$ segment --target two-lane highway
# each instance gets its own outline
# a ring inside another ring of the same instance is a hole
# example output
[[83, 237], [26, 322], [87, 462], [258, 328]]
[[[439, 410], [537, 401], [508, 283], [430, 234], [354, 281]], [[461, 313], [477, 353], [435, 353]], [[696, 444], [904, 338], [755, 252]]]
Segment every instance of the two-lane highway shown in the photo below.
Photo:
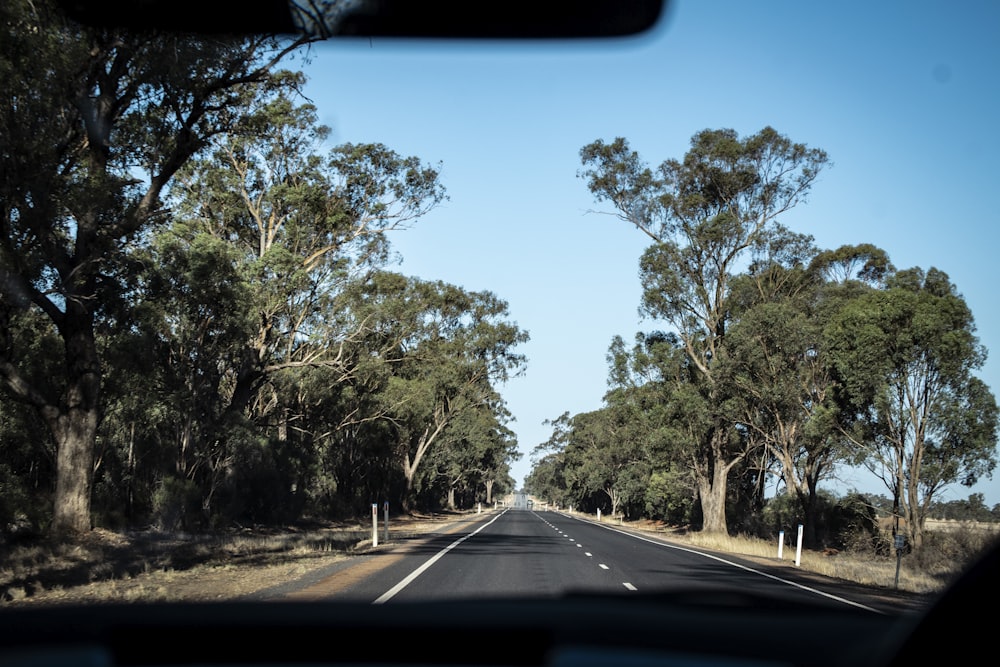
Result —
[[755, 596], [875, 610], [881, 605], [874, 596], [838, 593], [833, 583], [822, 588], [768, 572], [734, 557], [723, 557], [556, 512], [513, 510], [491, 514], [465, 525], [459, 533], [442, 535], [396, 554], [385, 567], [339, 591], [334, 597], [380, 603], [466, 598], [551, 597], [572, 593], [681, 593], [687, 596], [712, 596], [714, 602], [722, 596]]

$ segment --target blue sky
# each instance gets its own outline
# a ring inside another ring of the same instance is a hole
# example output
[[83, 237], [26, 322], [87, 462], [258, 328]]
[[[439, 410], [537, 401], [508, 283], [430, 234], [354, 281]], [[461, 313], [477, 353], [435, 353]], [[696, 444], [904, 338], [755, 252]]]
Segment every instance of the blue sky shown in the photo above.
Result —
[[[404, 273], [494, 292], [509, 303], [511, 318], [530, 333], [527, 373], [502, 388], [524, 456], [513, 471], [519, 482], [530, 469], [530, 450], [551, 435], [543, 420], [599, 408], [607, 385], [606, 353], [612, 338], [663, 326], [639, 317], [638, 259], [647, 240], [597, 205], [578, 176], [580, 148], [591, 141], [622, 136], [652, 164], [683, 155], [693, 134], [705, 128], [732, 128], [745, 136], [770, 125], [793, 140], [826, 150], [834, 164], [818, 178], [808, 202], [781, 219], [792, 230], [812, 234], [821, 248], [866, 242], [885, 248], [897, 267], [936, 267], [948, 273], [975, 313], [980, 339], [993, 354], [980, 374], [994, 392], [1000, 391], [1000, 301], [997, 297], [998, 188], [1000, 71], [1000, 4], [991, 0], [952, 2], [747, 2], [719, 0], [674, 0], [664, 21], [649, 35], [613, 42], [485, 44], [372, 40], [326, 43], [314, 49], [306, 90], [337, 142], [381, 142], [400, 153], [437, 164], [451, 199], [393, 239]], [[839, 487], [885, 492], [867, 473], [842, 470]], [[993, 480], [975, 486], [990, 506], [1000, 502], [1000, 470]], [[965, 498], [971, 490], [956, 485], [944, 498]]]

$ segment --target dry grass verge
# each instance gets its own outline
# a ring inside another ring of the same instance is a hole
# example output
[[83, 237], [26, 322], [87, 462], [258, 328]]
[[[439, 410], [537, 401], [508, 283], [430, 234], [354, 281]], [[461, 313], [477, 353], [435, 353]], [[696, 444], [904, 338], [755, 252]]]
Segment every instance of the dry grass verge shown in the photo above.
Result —
[[[964, 531], [952, 525], [947, 534], [932, 532], [928, 534], [926, 547], [921, 553], [907, 555], [902, 558], [899, 576], [899, 590], [920, 594], [932, 594], [940, 592], [981, 553], [997, 540], [998, 532], [974, 527]], [[895, 586], [896, 558], [869, 553], [846, 552], [829, 549], [822, 551], [803, 550], [799, 566], [802, 570], [876, 588], [891, 588]], [[766, 564], [794, 564], [795, 548], [786, 545], [783, 550], [782, 559], [778, 560], [778, 544], [754, 537], [709, 535], [671, 528], [659, 523], [647, 521], [632, 522], [615, 519], [612, 523], [634, 530], [658, 534], [668, 539], [704, 549], [747, 557]]]
[[[174, 601], [201, 601], [240, 598], [282, 582], [294, 580], [371, 546], [371, 525], [356, 522], [236, 532], [218, 535], [179, 535], [147, 531], [123, 534], [97, 529], [72, 542], [56, 543], [45, 540], [26, 540], [0, 547], [0, 606], [35, 604]], [[401, 516], [390, 521], [391, 537], [399, 539], [435, 530], [459, 517], [454, 514]]]

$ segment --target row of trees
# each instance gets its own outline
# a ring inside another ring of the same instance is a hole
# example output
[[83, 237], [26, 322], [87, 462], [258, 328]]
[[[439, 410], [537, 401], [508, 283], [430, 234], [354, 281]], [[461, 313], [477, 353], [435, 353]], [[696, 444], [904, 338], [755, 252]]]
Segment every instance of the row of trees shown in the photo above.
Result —
[[557, 418], [551, 439], [539, 446], [529, 482], [532, 491], [569, 504], [602, 504], [613, 512], [699, 521], [706, 532], [725, 532], [734, 521], [745, 527], [764, 505], [764, 485], [769, 475], [778, 475], [788, 493], [796, 498], [807, 530], [816, 526], [820, 483], [831, 478], [838, 465], [865, 465], [883, 481], [893, 500], [893, 512], [913, 546], [921, 543], [925, 516], [942, 487], [956, 482], [969, 485], [991, 472], [996, 462], [997, 406], [993, 394], [975, 374], [987, 354], [976, 338], [972, 313], [946, 274], [936, 269], [895, 270], [884, 250], [865, 244], [826, 250], [780, 224], [778, 218], [802, 202], [828, 160], [826, 154], [767, 129], [743, 138], [731, 130], [706, 130], [694, 136], [686, 156], [650, 169], [624, 139], [595, 142], [582, 148], [583, 177], [598, 201], [612, 205], [617, 216], [653, 240], [640, 262], [643, 314], [665, 324], [668, 332], [640, 333], [631, 347], [617, 337], [610, 346], [610, 390], [600, 411]]
[[[964, 522], [1000, 523], [1000, 503], [996, 503], [991, 509], [986, 503], [985, 495], [981, 493], [971, 493], [966, 499], [936, 500], [929, 505], [926, 517], [930, 519]], [[883, 494], [867, 496], [870, 504], [883, 514], [891, 514], [893, 502], [891, 498]]]
[[303, 74], [279, 66], [302, 55], [307, 44], [263, 38], [228, 39], [84, 29], [66, 20], [46, 2], [15, 1], [0, 7], [0, 69], [5, 84], [0, 123], [0, 522], [29, 522], [59, 533], [89, 530], [93, 523], [197, 527], [228, 521], [286, 521], [308, 514], [353, 512], [386, 498], [406, 505], [469, 502], [512, 487], [508, 468], [518, 452], [498, 386], [525, 364], [516, 349], [528, 336], [509, 320], [506, 303], [493, 294], [392, 273], [389, 234], [416, 221], [446, 197], [435, 168], [378, 144], [330, 146], [312, 106], [296, 102]]

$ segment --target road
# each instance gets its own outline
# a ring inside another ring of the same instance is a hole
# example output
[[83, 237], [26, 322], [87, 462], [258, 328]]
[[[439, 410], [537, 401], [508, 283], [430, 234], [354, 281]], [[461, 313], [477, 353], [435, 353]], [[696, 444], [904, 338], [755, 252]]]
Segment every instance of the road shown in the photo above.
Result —
[[696, 591], [696, 595], [776, 597], [815, 604], [893, 611], [879, 596], [832, 582], [820, 585], [804, 577], [776, 573], [775, 569], [758, 566], [735, 557], [722, 556], [624, 531], [613, 526], [552, 511], [512, 509], [482, 515], [481, 519], [464, 524], [458, 532], [439, 536], [372, 557], [373, 566], [366, 576], [339, 588], [331, 597], [372, 602], [376, 604], [463, 598], [553, 597], [569, 593], [611, 593], [630, 594]]

